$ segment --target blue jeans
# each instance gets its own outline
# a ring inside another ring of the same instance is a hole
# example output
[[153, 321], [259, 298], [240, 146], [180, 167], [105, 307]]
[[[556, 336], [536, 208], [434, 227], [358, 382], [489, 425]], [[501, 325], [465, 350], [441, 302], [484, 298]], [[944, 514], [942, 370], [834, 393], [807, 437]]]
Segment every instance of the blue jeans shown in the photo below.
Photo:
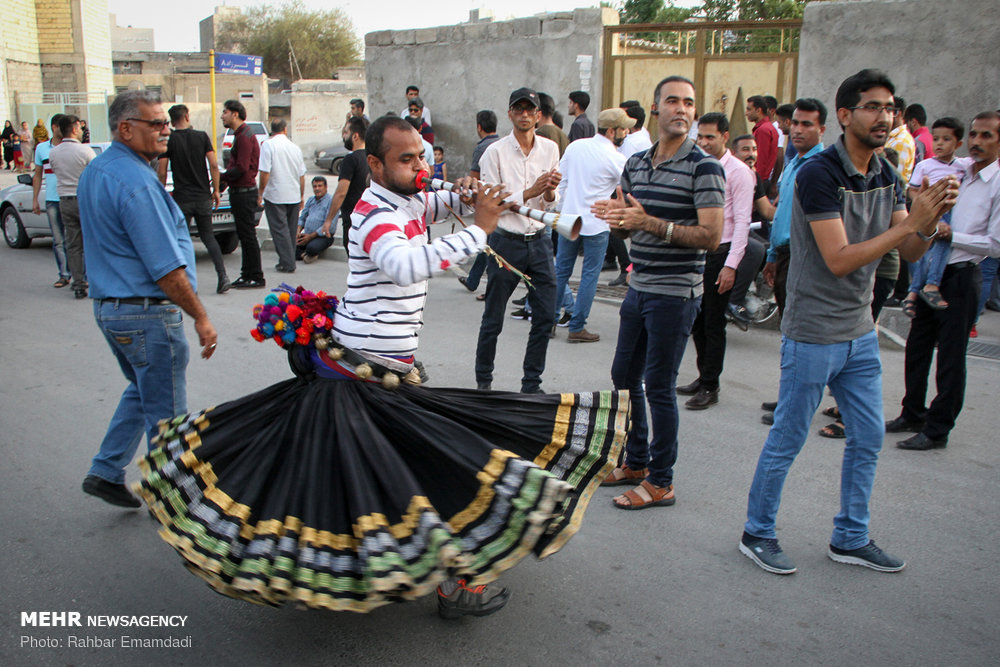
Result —
[[922, 258], [916, 262], [910, 262], [911, 283], [909, 287], [909, 292], [919, 292], [927, 283], [940, 287], [944, 270], [951, 251], [950, 241], [936, 240], [927, 250]]
[[65, 230], [61, 215], [58, 201], [45, 201], [45, 208], [48, 218], [52, 235], [52, 248], [58, 272], [60, 278], [66, 279], [70, 279], [71, 275], [69, 271], [65, 246]]
[[[677, 373], [693, 323], [700, 306], [700, 298], [683, 298], [644, 293], [629, 288], [620, 309], [620, 325], [615, 355], [612, 367], [612, 380], [616, 389], [629, 389], [632, 421], [626, 445], [625, 463], [630, 469], [640, 470], [648, 466], [650, 483], [664, 487], [672, 483], [673, 467], [677, 457], [678, 412], [675, 389]], [[645, 405], [648, 397], [653, 433], [652, 443], [648, 441], [648, 428]]]
[[997, 258], [990, 257], [986, 257], [979, 265], [982, 276], [982, 286], [976, 314], [976, 322], [983, 311], [988, 300], [992, 292], [993, 284], [997, 277], [998, 269], [1000, 262]]
[[568, 281], [573, 270], [581, 243], [584, 252], [580, 283], [577, 292], [575, 304], [571, 303], [569, 309], [573, 314], [568, 327], [570, 332], [578, 332], [584, 329], [593, 301], [608, 242], [609, 232], [605, 231], [593, 236], [580, 236], [575, 242], [565, 238], [561, 238], [558, 245], [555, 268], [557, 284], [556, 293], [563, 294], [568, 288]]
[[878, 458], [884, 435], [882, 400], [881, 365], [876, 331], [871, 332], [851, 341], [833, 344], [809, 344], [783, 337], [781, 345], [781, 374], [779, 396], [774, 422], [759, 458], [749, 495], [745, 531], [760, 538], [776, 538], [775, 521], [786, 476], [807, 437], [813, 416], [822, 399], [825, 386], [829, 386], [837, 402], [847, 434], [841, 473], [841, 509], [834, 519], [834, 528], [830, 543], [840, 549], [855, 549], [868, 544], [869, 502]]
[[468, 272], [465, 282], [466, 286], [472, 291], [478, 289], [483, 275], [486, 270], [488, 258], [485, 252], [478, 254]]
[[181, 310], [177, 305], [138, 305], [118, 303], [112, 300], [94, 300], [95, 318], [128, 382], [89, 473], [113, 483], [123, 483], [125, 476], [124, 469], [131, 461], [145, 431], [148, 446], [158, 432], [157, 422], [187, 412], [185, 371], [189, 356], [188, 345], [184, 334]]

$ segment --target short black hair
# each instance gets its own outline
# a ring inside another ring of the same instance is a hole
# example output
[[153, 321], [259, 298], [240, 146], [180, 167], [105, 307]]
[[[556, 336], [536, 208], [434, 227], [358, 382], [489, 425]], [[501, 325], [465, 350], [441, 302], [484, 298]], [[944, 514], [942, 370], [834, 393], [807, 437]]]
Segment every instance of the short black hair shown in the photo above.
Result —
[[432, 149], [434, 152], [439, 151], [443, 154], [444, 154], [444, 150], [442, 146], [438, 145], [434, 145]]
[[645, 122], [645, 110], [638, 104], [622, 107], [628, 116], [636, 120], [635, 127], [640, 128], [644, 126]]
[[897, 168], [899, 167], [899, 155], [897, 151], [893, 148], [889, 147], [883, 147], [883, 157], [893, 166]]
[[590, 103], [590, 95], [584, 91], [577, 90], [569, 93], [569, 99], [578, 105], [582, 111], [587, 111], [586, 110]]
[[718, 112], [710, 112], [701, 116], [698, 121], [698, 125], [714, 125], [719, 133], [724, 133], [729, 131], [730, 124], [728, 119], [725, 114]]
[[399, 130], [404, 132], [411, 129], [415, 129], [409, 121], [416, 119], [402, 118], [395, 115], [387, 115], [377, 119], [369, 126], [365, 136], [366, 149], [367, 155], [372, 155], [383, 162], [388, 149], [384, 144], [384, 135], [386, 130], [391, 128]]
[[59, 121], [60, 134], [66, 139], [72, 131], [74, 125], [80, 121], [78, 116], [71, 114], [64, 114]]
[[365, 137], [369, 126], [369, 121], [368, 121], [362, 117], [353, 116], [347, 120], [346, 125], [349, 134], [356, 134], [361, 137]]
[[353, 106], [357, 106], [363, 110], [364, 110], [365, 106], [365, 102], [359, 98], [355, 98], [350, 100], [349, 104]]
[[556, 108], [554, 99], [546, 93], [538, 92], [539, 106], [539, 111], [543, 117], [550, 118], [555, 114]]
[[638, 100], [625, 100], [620, 103], [619, 108], [626, 109], [633, 106], [642, 106]]
[[695, 90], [695, 84], [688, 78], [678, 75], [672, 75], [667, 77], [666, 77], [659, 82], [654, 89], [653, 98], [654, 103], [658, 104], [660, 100], [660, 92], [663, 86], [669, 83], [679, 82], [688, 84]]
[[189, 114], [189, 110], [187, 106], [182, 104], [175, 104], [169, 108], [168, 112], [171, 122], [175, 124], [181, 121], [185, 116]]
[[925, 108], [920, 104], [915, 103], [906, 107], [903, 118], [905, 123], [911, 120], [916, 120], [921, 126], [925, 126], [927, 122], [927, 114]]
[[754, 108], [766, 111], [768, 109], [767, 102], [765, 97], [761, 95], [755, 95], [747, 98], [747, 103], [753, 105]]
[[64, 114], [60, 113], [55, 113], [50, 120], [50, 127], [53, 128], [58, 127], [61, 120]]
[[283, 119], [275, 119], [270, 123], [271, 129], [271, 133], [275, 134], [283, 132], [287, 126], [287, 122]]
[[881, 87], [888, 89], [891, 94], [895, 95], [895, 86], [885, 73], [879, 70], [869, 68], [858, 72], [844, 80], [838, 88], [835, 99], [835, 104], [837, 109], [853, 107], [857, 105], [861, 98], [862, 93], [872, 88]]
[[962, 140], [964, 136], [964, 128], [959, 120], [953, 117], [943, 117], [936, 120], [932, 125], [932, 129], [944, 128], [951, 129], [958, 141]]
[[769, 110], [773, 110], [777, 108], [778, 104], [777, 98], [773, 96], [768, 95], [763, 97], [765, 101]]
[[494, 111], [485, 109], [479, 111], [476, 117], [476, 121], [483, 131], [489, 133], [495, 133], [497, 128], [497, 117]]
[[231, 112], [236, 113], [241, 120], [246, 120], [247, 114], [245, 106], [239, 101], [234, 99], [224, 101], [224, 109], [228, 110]]
[[903, 113], [907, 107], [906, 100], [902, 96], [894, 95], [894, 105], [899, 113]]
[[827, 117], [827, 110], [824, 104], [819, 100], [815, 98], [800, 98], [795, 101], [794, 109], [809, 112], [819, 112], [819, 125], [825, 125]]
[[791, 119], [795, 109], [795, 104], [783, 104], [778, 106], [776, 110], [776, 116], [787, 119]]
[[417, 92], [419, 94], [420, 90], [419, 89], [416, 85], [411, 84], [406, 87], [406, 91], [404, 92], [408, 93], [411, 91]]
[[325, 176], [319, 175], [317, 175], [311, 179], [311, 183], [316, 183], [321, 182], [325, 185], [328, 185], [328, 182]]
[[563, 121], [563, 117], [560, 111], [556, 110], [552, 116], [552, 121], [559, 129], [563, 129], [564, 122]]
[[749, 140], [755, 140], [755, 137], [751, 134], [743, 134], [731, 140], [731, 144], [735, 147], [735, 145], [742, 141]]
[[978, 120], [996, 120], [1000, 124], [1000, 111], [984, 111], [979, 113], [974, 116], [973, 121]]

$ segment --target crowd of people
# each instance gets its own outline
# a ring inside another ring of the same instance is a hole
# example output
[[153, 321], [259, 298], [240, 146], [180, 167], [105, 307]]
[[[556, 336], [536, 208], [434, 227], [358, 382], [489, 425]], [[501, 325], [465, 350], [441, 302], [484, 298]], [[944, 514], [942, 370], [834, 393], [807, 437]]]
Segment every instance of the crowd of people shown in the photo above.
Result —
[[[219, 592], [246, 599], [359, 611], [434, 591], [443, 618], [494, 613], [508, 602], [509, 590], [486, 585], [528, 553], [551, 554], [574, 532], [595, 485], [629, 487], [612, 501], [622, 511], [674, 505], [680, 393], [691, 411], [719, 403], [728, 320], [746, 329], [745, 293], [758, 272], [772, 286], [782, 322], [778, 400], [761, 405], [770, 428], [751, 483], [739, 550], [767, 572], [791, 575], [797, 567], [779, 545], [775, 525], [784, 481], [828, 387], [836, 400], [825, 435], [845, 439], [840, 503], [827, 553], [832, 560], [897, 573], [906, 562], [878, 547], [868, 533], [870, 493], [885, 433], [914, 433], [896, 444], [905, 451], [945, 447], [963, 405], [967, 341], [983, 301], [983, 262], [1000, 258], [1000, 112], [983, 111], [966, 124], [949, 116], [930, 124], [921, 106], [904, 104], [887, 74], [866, 68], [841, 82], [832, 115], [818, 98], [782, 105], [769, 96], [751, 96], [744, 111], [753, 133], [731, 138], [729, 118], [717, 111], [696, 116], [694, 83], [682, 76], [667, 76], [650, 93], [656, 140], [647, 132], [645, 106], [632, 100], [587, 117], [590, 98], [583, 90], [569, 94], [570, 132], [563, 134], [553, 97], [525, 86], [509, 93], [507, 116], [513, 130], [500, 137], [496, 111], [479, 110], [470, 173], [456, 180], [454, 193], [426, 187], [426, 175], [446, 179], [443, 146], [435, 147], [430, 111], [415, 85], [406, 89], [407, 107], [370, 121], [356, 99], [341, 133], [347, 150], [335, 187], [316, 176], [307, 199], [303, 157], [278, 119], [263, 146], [249, 132], [242, 103], [226, 101], [221, 120], [235, 134], [230, 161], [219, 171], [208, 135], [192, 128], [183, 104], [165, 110], [155, 93], [122, 92], [108, 110], [113, 146], [97, 157], [81, 142], [79, 118], [53, 118], [54, 145], [36, 150], [35, 209], [44, 176], [61, 285], [93, 300], [95, 318], [129, 383], [82, 488], [116, 506], [140, 507], [123, 478], [145, 432], [152, 453], [142, 461], [141, 495], [164, 528], [165, 537]], [[241, 276], [230, 282], [211, 234], [201, 233], [218, 274], [217, 292], [266, 287], [254, 214], [263, 205], [282, 274], [317, 260], [341, 228], [350, 271], [343, 297], [279, 288], [257, 307], [258, 337], [285, 347], [297, 378], [205, 412], [187, 415], [182, 311], [192, 318], [205, 359], [215, 351], [219, 338], [199, 298], [188, 219], [202, 228], [227, 187], [242, 250]], [[457, 265], [468, 268], [461, 282], [473, 292], [487, 274], [474, 371], [476, 390], [426, 388], [415, 359], [429, 280]], [[609, 264], [620, 271], [614, 285], [626, 285], [610, 374], [615, 391], [548, 395], [542, 387], [548, 345], [564, 323], [569, 344], [599, 341], [586, 327], [601, 270]], [[906, 386], [900, 416], [885, 422], [876, 321], [908, 261], [903, 311], [913, 319], [905, 354]], [[521, 311], [530, 318], [519, 393], [492, 391], [495, 361], [508, 303], [522, 281], [527, 288]], [[580, 221], [579, 233], [560, 236], [516, 207], [551, 210]], [[699, 375], [688, 385], [675, 384], [688, 339], [693, 338]], [[428, 226], [455, 216], [464, 228], [432, 239]], [[937, 347], [936, 394], [927, 404], [928, 376]], [[824, 146], [828, 120], [835, 120], [843, 135]], [[310, 468], [310, 484], [283, 484], [304, 467]], [[302, 557], [303, 573], [283, 571], [282, 561]], [[583, 268], [575, 295], [568, 281], [580, 256]], [[307, 462], [342, 462], [349, 476]], [[172, 195], [163, 187], [168, 162], [175, 178]], [[545, 489], [527, 506], [519, 499], [530, 489]], [[970, 157], [954, 157], [964, 139]]]

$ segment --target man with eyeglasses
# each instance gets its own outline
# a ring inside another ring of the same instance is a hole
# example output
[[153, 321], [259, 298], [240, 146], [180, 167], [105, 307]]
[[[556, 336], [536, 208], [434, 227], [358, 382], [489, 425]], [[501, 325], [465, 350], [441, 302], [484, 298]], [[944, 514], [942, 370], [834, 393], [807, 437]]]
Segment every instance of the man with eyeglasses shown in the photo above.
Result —
[[84, 243], [81, 226], [81, 219], [77, 198], [77, 186], [82, 173], [88, 164], [95, 158], [95, 154], [89, 146], [82, 143], [82, 131], [79, 118], [72, 114], [62, 116], [59, 121], [59, 127], [62, 139], [49, 153], [49, 162], [57, 181], [56, 187], [59, 200], [60, 213], [65, 229], [65, 245], [68, 267], [72, 277], [72, 285], [75, 298], [80, 300], [88, 296], [88, 284], [84, 256]]
[[[508, 116], [513, 126], [513, 132], [488, 146], [480, 161], [481, 178], [488, 184], [502, 184], [511, 194], [508, 200], [530, 208], [543, 209], [556, 201], [556, 190], [560, 182], [558, 145], [534, 132], [540, 105], [538, 93], [530, 88], [521, 88], [510, 94]], [[551, 235], [543, 224], [510, 210], [501, 214], [496, 230], [490, 235], [489, 245], [515, 268], [530, 277], [531, 284], [527, 297], [533, 313], [528, 341], [523, 362], [522, 393], [542, 393], [541, 384], [550, 333], [555, 323], [555, 307], [556, 285]], [[476, 353], [475, 372], [478, 389], [489, 390], [492, 384], [497, 341], [502, 330], [506, 306], [521, 277], [494, 262], [489, 262], [487, 291]]]
[[877, 264], [890, 249], [898, 247], [901, 257], [911, 261], [926, 252], [941, 213], [953, 204], [958, 184], [951, 178], [920, 189], [907, 215], [902, 186], [894, 171], [874, 151], [884, 145], [892, 124], [894, 85], [882, 71], [866, 69], [846, 79], [835, 94], [837, 119], [844, 132], [840, 140], [801, 166], [796, 176], [791, 227], [791, 253], [782, 330], [780, 391], [773, 425], [761, 452], [749, 494], [746, 521], [738, 549], [766, 572], [785, 575], [794, 573], [797, 568], [777, 543], [776, 522], [784, 481], [792, 464], [808, 437], [811, 421], [827, 386], [833, 391], [847, 432], [841, 475], [840, 510], [835, 517], [827, 555], [836, 562], [867, 567], [880, 572], [898, 572], [905, 567], [904, 561], [880, 549], [869, 536], [869, 501], [884, 433], [879, 347], [870, 306]]
[[158, 422], [187, 412], [185, 371], [189, 356], [181, 311], [192, 317], [205, 360], [211, 357], [216, 347], [217, 333], [196, 293], [195, 254], [184, 215], [148, 164], [166, 152], [170, 130], [159, 96], [149, 91], [128, 91], [118, 95], [109, 108], [108, 117], [113, 139], [111, 146], [89, 164], [81, 176], [78, 189], [80, 217], [85, 221], [83, 231], [94, 316], [128, 382], [83, 485], [83, 491], [118, 507], [137, 508], [141, 503], [126, 489], [124, 468], [130, 463], [145, 432], [148, 446], [158, 432]]

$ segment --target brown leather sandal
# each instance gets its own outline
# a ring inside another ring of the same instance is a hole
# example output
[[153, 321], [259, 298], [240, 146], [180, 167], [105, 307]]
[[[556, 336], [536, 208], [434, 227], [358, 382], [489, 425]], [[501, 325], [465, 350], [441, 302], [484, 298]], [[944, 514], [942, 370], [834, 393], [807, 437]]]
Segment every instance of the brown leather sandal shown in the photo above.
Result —
[[629, 468], [625, 465], [613, 469], [601, 484], [601, 486], [617, 486], [627, 484], [635, 484], [641, 482], [648, 475], [648, 469], [645, 468], [640, 471], [636, 471]]
[[[616, 508], [627, 510], [636, 510], [654, 506], [669, 506], [674, 504], [676, 500], [672, 484], [665, 487], [658, 487], [644, 479], [639, 486], [627, 491], [623, 495], [614, 498], [613, 503]], [[623, 499], [627, 504], [619, 501]]]

